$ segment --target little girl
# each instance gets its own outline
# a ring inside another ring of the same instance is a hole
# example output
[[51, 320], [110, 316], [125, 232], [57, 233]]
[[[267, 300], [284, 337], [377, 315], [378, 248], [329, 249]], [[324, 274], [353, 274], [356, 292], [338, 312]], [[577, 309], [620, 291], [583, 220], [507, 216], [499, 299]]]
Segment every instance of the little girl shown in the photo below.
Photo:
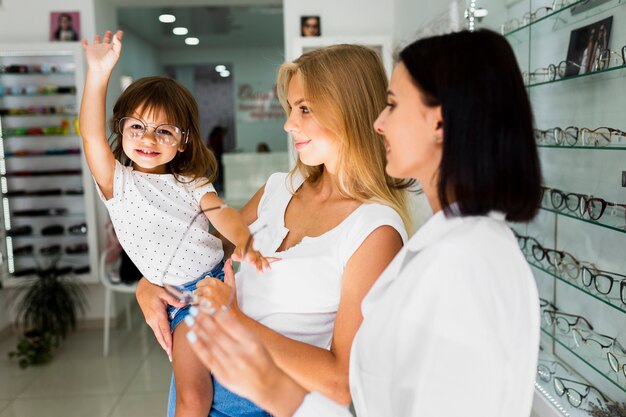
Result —
[[[200, 138], [197, 105], [191, 93], [177, 81], [164, 77], [148, 77], [137, 80], [122, 93], [114, 106], [111, 127], [113, 141], [110, 147], [105, 134], [105, 113], [106, 91], [112, 70], [120, 57], [122, 32], [118, 31], [114, 36], [108, 30], [101, 41], [98, 35], [91, 46], [83, 39], [88, 67], [80, 114], [80, 128], [86, 158], [100, 195], [106, 206], [122, 246], [144, 276], [155, 285], [172, 284], [194, 290], [197, 282], [206, 277], [223, 278], [223, 251], [220, 239], [208, 233], [210, 223], [236, 247], [235, 251], [240, 255], [250, 235], [249, 230], [236, 210], [226, 207], [208, 211], [194, 222], [195, 215], [203, 210], [224, 205], [210, 182], [216, 176], [217, 160]], [[212, 385], [210, 375], [191, 350], [186, 339], [187, 324], [180, 321], [188, 314], [189, 305], [181, 309], [168, 308], [173, 334], [173, 350], [169, 355], [173, 365], [177, 391], [176, 416], [207, 417], [212, 401]], [[268, 267], [268, 262], [252, 249], [245, 258], [259, 269]]]

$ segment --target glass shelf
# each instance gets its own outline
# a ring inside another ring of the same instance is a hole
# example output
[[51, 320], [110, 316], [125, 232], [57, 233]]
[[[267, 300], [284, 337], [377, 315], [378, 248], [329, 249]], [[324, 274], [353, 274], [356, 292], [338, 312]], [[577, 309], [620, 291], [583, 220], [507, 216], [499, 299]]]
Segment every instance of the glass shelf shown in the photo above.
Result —
[[4, 197], [11, 199], [18, 199], [37, 198], [66, 197], [83, 197], [85, 193], [61, 193], [57, 194], [53, 194], [37, 195], [31, 194], [33, 195], [25, 194], [19, 195], [15, 195], [5, 194]]
[[621, 383], [618, 379], [620, 375], [612, 371], [606, 357], [597, 357], [593, 356], [589, 349], [582, 346], [576, 346], [572, 338], [570, 335], [571, 342], [563, 340], [563, 336], [559, 337], [542, 327], [541, 332], [553, 340], [559, 345], [575, 356], [598, 373], [615, 386], [626, 394], [626, 381], [622, 380]]
[[11, 97], [11, 98], [18, 97], [48, 97], [69, 96], [74, 96], [76, 95], [75, 91], [70, 93], [45, 93], [27, 94], [8, 94], [0, 95], [0, 98], [4, 98]]
[[39, 72], [28, 72], [24, 73], [14, 72], [0, 72], [0, 77], [10, 77], [14, 76], [21, 77], [27, 77], [42, 76], [46, 77], [55, 76], [64, 76], [73, 75], [76, 73], [69, 71], [57, 71], [53, 72], [49, 72], [45, 73]]
[[73, 234], [65, 232], [60, 234], [49, 234], [45, 235], [37, 234], [27, 234], [13, 235], [7, 234], [6, 237], [12, 239], [12, 240], [24, 238], [31, 238], [38, 239], [45, 238], [43, 239], [60, 238], [69, 238], [86, 237], [87, 235], [86, 233], [78, 234]]
[[626, 65], [622, 65], [602, 70], [594, 71], [583, 74], [571, 76], [563, 78], [536, 83], [526, 85], [527, 88], [531, 88], [544, 85], [550, 84], [582, 78], [611, 72], [626, 69]]
[[610, 225], [591, 220], [586, 219], [564, 212], [549, 208], [544, 207], [540, 207], [540, 209], [546, 211], [550, 212], [586, 223], [592, 224], [598, 226], [622, 233], [626, 233], [626, 226], [622, 227]]
[[614, 147], [608, 146], [603, 147], [589, 146], [571, 146], [549, 145], [539, 145], [538, 143], [537, 147], [542, 148], [563, 149], [567, 149], [590, 150], [626, 150], [626, 146], [622, 147], [612, 146]]
[[[604, 295], [593, 292], [587, 287], [577, 285], [575, 281], [561, 276], [557, 274], [552, 271], [547, 270], [543, 267], [533, 262], [527, 260], [529, 265], [555, 278], [600, 301], [604, 303], [625, 314], [626, 314], [626, 305], [623, 304], [619, 296], [615, 299], [604, 296]], [[616, 289], [619, 291], [619, 285]]]
[[21, 139], [25, 138], [29, 139], [34, 138], [42, 139], [40, 138], [53, 138], [57, 139], [66, 138], [70, 137], [79, 138], [79, 135], [73, 134], [49, 134], [27, 135], [19, 135], [7, 134], [6, 136], [2, 136], [2, 139], [6, 140], [12, 138], [17, 138]]
[[541, 22], [557, 15], [573, 7], [586, 2], [590, 0], [578, 0], [578, 1], [560, 8], [558, 10], [554, 11], [539, 19], [534, 20], [526, 24], [515, 29], [505, 33], [503, 36], [507, 37], [530, 27]]
[[25, 218], [55, 218], [59, 217], [72, 218], [77, 218], [75, 217], [83, 218], [85, 217], [85, 213], [66, 213], [64, 214], [43, 214], [37, 215], [17, 214], [12, 214], [11, 217], [16, 218], [22, 219]]
[[37, 254], [21, 255], [12, 254], [14, 259], [51, 259], [59, 257], [59, 256], [63, 258], [68, 257], [78, 257], [82, 258], [88, 255], [89, 251], [78, 253], [68, 253], [63, 250], [55, 254], [51, 254], [47, 255], [38, 253]]
[[51, 157], [68, 156], [73, 156], [80, 155], [80, 149], [59, 149], [56, 151], [44, 151], [40, 153], [22, 154], [12, 152], [5, 152], [4, 159], [21, 158]]
[[23, 118], [46, 117], [54, 116], [61, 117], [76, 117], [79, 115], [76, 113], [43, 113], [39, 114], [20, 114], [16, 115], [6, 114], [1, 116], [1, 117], [6, 118]]
[[[589, 400], [587, 397], [584, 403], [578, 408], [570, 404], [567, 399], [567, 395], [558, 395], [554, 386], [554, 376], [579, 381], [585, 383], [589, 383], [578, 375], [573, 372], [571, 366], [561, 358], [552, 355], [545, 351], [540, 351], [539, 357], [538, 366], [545, 366], [550, 373], [549, 382], [540, 378], [538, 371], [535, 381], [535, 387], [556, 409], [560, 411], [560, 414], [566, 417], [588, 417], [587, 406]], [[595, 401], [595, 397], [590, 401]]]
[[21, 173], [17, 174], [8, 172], [2, 176], [9, 178], [29, 178], [33, 177], [52, 176], [81, 176], [83, 172], [78, 170], [76, 171], [68, 172], [60, 171], [62, 172], [49, 171], [39, 172], [35, 171], [28, 174], [23, 174]]

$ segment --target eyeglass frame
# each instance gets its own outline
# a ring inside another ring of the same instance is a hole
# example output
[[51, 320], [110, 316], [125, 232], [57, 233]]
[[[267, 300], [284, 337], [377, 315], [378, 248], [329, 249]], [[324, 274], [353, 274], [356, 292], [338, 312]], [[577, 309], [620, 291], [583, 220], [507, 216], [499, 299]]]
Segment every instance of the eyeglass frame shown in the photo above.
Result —
[[[596, 269], [592, 272], [587, 266], [582, 266], [582, 277], [581, 282], [587, 287], [591, 287], [592, 283], [593, 283], [596, 290], [599, 294], [607, 295], [611, 293], [614, 284], [618, 282], [620, 283], [620, 298], [623, 303], [626, 304], [626, 276], [612, 272], [608, 271], [600, 270]], [[606, 277], [610, 283], [608, 291], [604, 292], [598, 288], [597, 279], [598, 276]], [[586, 284], [585, 272], [591, 277]], [[622, 277], [620, 278], [614, 278], [614, 276]]]
[[[620, 58], [622, 63], [619, 65], [617, 67], [626, 65], [626, 45], [621, 48], [621, 53], [607, 48], [601, 51], [600, 56], [594, 60], [592, 67], [592, 71], [600, 71], [608, 69], [613, 68], [610, 63], [611, 61], [611, 55], [613, 54]], [[606, 66], [601, 67], [599, 63], [602, 59], [602, 57], [606, 52], [609, 57], [608, 57]]]
[[[561, 397], [567, 393], [568, 402], [574, 407], [579, 408], [582, 403], [590, 393], [592, 389], [596, 391], [606, 403], [608, 400], [601, 391], [600, 391], [594, 386], [577, 381], [553, 375], [553, 383], [555, 390], [556, 394]], [[584, 395], [582, 394], [574, 388], [566, 387], [563, 381], [565, 381], [580, 385], [586, 387], [586, 392]], [[568, 393], [570, 390], [576, 393], [580, 396], [580, 403], [576, 405], [573, 401], [572, 396]], [[557, 380], [559, 381], [562, 387], [562, 390], [557, 387]]]
[[[123, 137], [124, 135], [122, 125], [122, 121], [125, 119], [132, 119], [136, 120], [141, 123], [144, 128], [142, 136], [136, 137], [129, 137], [133, 140], [137, 140], [144, 137], [147, 133], [148, 128], [153, 128], [153, 135], [156, 141], [160, 144], [164, 146], [174, 147], [178, 146], [181, 142], [187, 145], [189, 137], [189, 130], [183, 130], [178, 126], [174, 124], [170, 123], [165, 123], [154, 126], [149, 125], [142, 120], [136, 117], [132, 116], [125, 116], [120, 118], [116, 122], [116, 124], [118, 131], [117, 133]], [[161, 140], [157, 133], [157, 129], [163, 126], [171, 126], [179, 130], [181, 134], [181, 139], [177, 140], [175, 144], [168, 144]]]
[[[550, 193], [550, 201], [554, 209], [561, 211], [562, 204], [555, 204], [553, 194], [560, 195], [567, 198], [561, 199], [565, 203], [565, 207], [570, 211], [574, 213], [578, 212], [579, 217], [584, 218], [585, 214], [588, 214], [590, 220], [599, 221], [606, 211], [606, 207], [613, 207], [611, 211], [613, 217], [618, 207], [623, 209], [625, 212], [625, 219], [626, 217], [626, 204], [609, 202], [599, 197], [571, 192], [569, 193], [556, 188], [542, 187], [543, 193], [548, 190]], [[572, 208], [567, 202], [569, 196], [574, 196], [578, 198], [577, 209]], [[592, 214], [592, 203], [599, 203], [601, 208], [599, 214]]]
[[556, 324], [557, 318], [553, 317], [557, 315], [569, 317], [575, 317], [576, 321], [572, 324], [564, 318], [564, 320], [568, 326], [568, 331], [561, 331], [561, 333], [566, 334], [571, 332], [582, 320], [589, 329], [589, 330], [593, 330], [593, 326], [591, 324], [587, 319], [582, 316], [568, 313], [562, 312], [555, 310], [543, 310], [542, 315], [551, 317], [551, 321], [546, 323], [551, 326], [554, 325], [557, 329], [561, 330]]
[[[548, 366], [540, 362], [546, 362], [556, 366], [554, 367], [556, 368], [560, 365], [565, 371], [570, 372], [568, 368], [567, 369], [564, 365], [557, 361], [552, 361], [543, 359], [539, 359], [538, 361], [537, 370], [537, 374], [541, 380], [545, 382], [549, 382], [552, 378], [552, 376], [556, 374], [556, 370], [552, 371]], [[540, 372], [540, 368], [545, 368], [547, 371], [547, 378], [542, 377], [542, 375]]]
[[[586, 344], [590, 341], [592, 341], [599, 345], [601, 349], [607, 349], [606, 358], [610, 367], [614, 372], [619, 373], [620, 369], [626, 378], [626, 362], [622, 365], [613, 351], [616, 346], [623, 354], [619, 356], [626, 357], [626, 350], [616, 338], [603, 334], [597, 333], [593, 330], [589, 331], [585, 330], [591, 334], [592, 336], [586, 337], [582, 334], [581, 329], [575, 328], [573, 331], [573, 338], [576, 346], [581, 347], [576, 335], [579, 335], [582, 343]], [[592, 337], [593, 336], [599, 336], [609, 340], [609, 344], [604, 344]]]

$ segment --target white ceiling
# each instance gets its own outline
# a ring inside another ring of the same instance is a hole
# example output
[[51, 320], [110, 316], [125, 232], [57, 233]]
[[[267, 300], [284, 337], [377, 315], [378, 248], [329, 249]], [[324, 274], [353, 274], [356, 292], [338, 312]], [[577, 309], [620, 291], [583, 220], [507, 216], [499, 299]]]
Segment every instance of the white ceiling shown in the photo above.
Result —
[[[172, 49], [184, 46], [184, 37], [193, 36], [201, 39], [198, 47], [207, 48], [215, 48], [267, 46], [283, 47], [283, 21], [282, 4], [278, 4], [226, 6], [207, 5], [199, 6], [135, 6], [129, 7], [127, 2], [123, 5], [118, 5], [117, 10], [118, 21], [121, 29], [131, 31], [145, 41], [161, 49]], [[178, 18], [175, 23], [160, 23], [157, 16], [165, 12], [173, 14]], [[189, 34], [185, 36], [172, 35], [172, 27], [183, 26], [189, 29]], [[160, 0], [151, 0], [152, 3]]]

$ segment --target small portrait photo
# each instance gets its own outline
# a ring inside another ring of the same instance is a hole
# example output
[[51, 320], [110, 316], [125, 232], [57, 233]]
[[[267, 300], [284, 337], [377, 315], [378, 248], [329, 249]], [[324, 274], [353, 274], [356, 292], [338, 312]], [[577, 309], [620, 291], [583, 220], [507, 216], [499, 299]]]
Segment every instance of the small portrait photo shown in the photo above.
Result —
[[611, 58], [607, 52], [611, 31], [613, 16], [574, 30], [571, 32], [566, 61], [567, 63], [566, 70], [564, 76], [581, 75], [590, 72], [604, 69], [608, 62], [607, 60]]
[[301, 16], [301, 36], [306, 37], [321, 36], [321, 20], [320, 16]]
[[76, 11], [70, 12], [50, 12], [50, 41], [80, 41], [80, 13]]

